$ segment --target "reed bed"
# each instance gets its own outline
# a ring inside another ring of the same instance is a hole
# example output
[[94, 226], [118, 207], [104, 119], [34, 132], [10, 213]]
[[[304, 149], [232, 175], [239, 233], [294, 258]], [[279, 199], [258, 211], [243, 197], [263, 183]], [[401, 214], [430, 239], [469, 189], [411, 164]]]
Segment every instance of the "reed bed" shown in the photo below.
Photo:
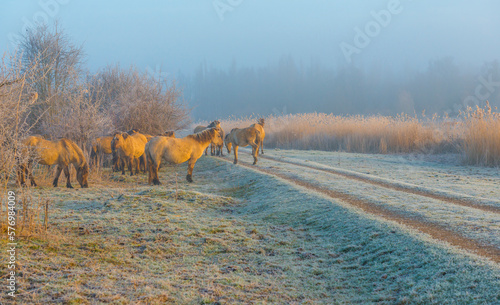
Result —
[[492, 111], [491, 107], [488, 102], [484, 108], [477, 107], [474, 110], [470, 108], [463, 114], [464, 120], [464, 128], [462, 149], [464, 156], [464, 160], [467, 164], [491, 166], [500, 166], [500, 113]]
[[[500, 166], [500, 114], [492, 110], [488, 103], [485, 108], [469, 109], [458, 118], [452, 119], [435, 115], [431, 117], [422, 116], [421, 118], [404, 114], [393, 116], [374, 115], [370, 116], [357, 115], [347, 116], [319, 113], [291, 114], [265, 117], [265, 128], [266, 132], [265, 147], [272, 148], [311, 150], [340, 151], [362, 153], [459, 153], [466, 164], [489, 166]], [[236, 118], [232, 117], [221, 121], [221, 125], [227, 132], [236, 127], [241, 128], [246, 127], [256, 122], [260, 118], [255, 115], [243, 118]]]

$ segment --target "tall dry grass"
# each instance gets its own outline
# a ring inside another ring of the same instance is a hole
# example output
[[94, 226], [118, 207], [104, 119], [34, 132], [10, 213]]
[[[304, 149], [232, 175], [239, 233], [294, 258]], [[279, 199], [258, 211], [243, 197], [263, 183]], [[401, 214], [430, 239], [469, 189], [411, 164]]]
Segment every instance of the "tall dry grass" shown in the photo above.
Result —
[[476, 109], [468, 108], [464, 114], [463, 112], [464, 125], [464, 129], [462, 150], [464, 154], [464, 161], [468, 164], [491, 166], [500, 166], [500, 113], [492, 111], [488, 101], [483, 109], [477, 106]]
[[[265, 146], [272, 148], [297, 149], [310, 149], [331, 151], [336, 150], [349, 152], [370, 153], [401, 153], [445, 151], [454, 150], [458, 131], [454, 124], [443, 125], [436, 117], [428, 119], [421, 119], [403, 114], [393, 117], [377, 115], [373, 116], [342, 116], [320, 113], [308, 113], [306, 114], [293, 114], [277, 116], [272, 115], [265, 118], [266, 122], [265, 128], [266, 132]], [[222, 120], [222, 127], [228, 131], [236, 127], [245, 127], [256, 122], [258, 118], [248, 117], [247, 118]]]

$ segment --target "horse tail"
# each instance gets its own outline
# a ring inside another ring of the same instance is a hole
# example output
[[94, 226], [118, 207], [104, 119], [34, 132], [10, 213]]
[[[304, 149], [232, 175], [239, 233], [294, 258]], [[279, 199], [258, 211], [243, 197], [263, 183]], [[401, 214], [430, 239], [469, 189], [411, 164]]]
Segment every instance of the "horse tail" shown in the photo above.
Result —
[[257, 145], [257, 147], [261, 147], [260, 146], [262, 142], [262, 133], [258, 130], [256, 130], [256, 139], [255, 141]]

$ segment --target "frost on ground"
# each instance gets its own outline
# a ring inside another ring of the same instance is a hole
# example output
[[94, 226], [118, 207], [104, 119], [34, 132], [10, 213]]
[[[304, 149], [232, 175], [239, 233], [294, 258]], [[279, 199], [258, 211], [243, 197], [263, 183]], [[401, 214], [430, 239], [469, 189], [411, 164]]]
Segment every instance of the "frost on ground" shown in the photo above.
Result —
[[379, 177], [417, 185], [424, 187], [495, 200], [500, 200], [500, 170], [496, 168], [490, 168], [464, 165], [459, 163], [460, 155], [440, 155], [434, 156], [414, 154], [406, 155], [390, 155], [349, 153], [294, 150], [268, 150], [266, 155], [313, 162], [347, 170], [355, 171], [360, 173], [374, 175]]
[[50, 212], [50, 233], [48, 238], [36, 238], [21, 242], [18, 261], [21, 272], [18, 302], [46, 304], [55, 302], [88, 304], [103, 303], [197, 304], [204, 303], [236, 304], [240, 303], [315, 304], [376, 303], [380, 304], [409, 303], [436, 304], [492, 304], [499, 301], [500, 268], [487, 260], [436, 243], [419, 234], [373, 216], [367, 215], [324, 196], [298, 188], [279, 179], [213, 158], [201, 158], [195, 168], [193, 185], [184, 181], [186, 166], [166, 166], [160, 173], [164, 185], [156, 187], [146, 185], [147, 176], [131, 177], [105, 172], [101, 183], [92, 185], [88, 190], [42, 187], [35, 190], [42, 196], [53, 198], [54, 203]]
[[439, 224], [465, 236], [491, 245], [500, 248], [500, 213], [487, 213], [482, 210], [459, 205], [413, 194], [402, 191], [385, 188], [366, 182], [354, 181], [341, 176], [295, 165], [270, 161], [266, 159], [260, 159], [260, 168], [270, 168], [277, 173], [284, 173], [295, 179], [309, 182], [313, 181], [318, 187], [351, 195], [359, 199], [372, 204], [382, 206], [393, 212], [409, 215], [413, 218], [420, 219]]

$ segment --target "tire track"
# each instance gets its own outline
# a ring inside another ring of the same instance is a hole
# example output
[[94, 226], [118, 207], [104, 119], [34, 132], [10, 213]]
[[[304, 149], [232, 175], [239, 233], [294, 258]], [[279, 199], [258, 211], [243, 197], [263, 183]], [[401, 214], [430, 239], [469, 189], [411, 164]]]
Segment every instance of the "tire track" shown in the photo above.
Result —
[[363, 177], [359, 175], [338, 171], [333, 169], [316, 167], [286, 160], [280, 160], [276, 158], [260, 155], [259, 158], [261, 158], [279, 163], [283, 163], [328, 173], [337, 175], [346, 178], [394, 190], [430, 198], [445, 202], [470, 208], [478, 209], [483, 211], [500, 214], [500, 207], [493, 206], [479, 203], [470, 199], [460, 199], [419, 189], [415, 188], [401, 186], [396, 184]]
[[[285, 174], [270, 170], [271, 169], [261, 168], [239, 160], [238, 164], [247, 168], [280, 178], [292, 184], [326, 195], [331, 198], [340, 200], [367, 213], [390, 220], [427, 234], [436, 240], [442, 241], [454, 246], [487, 258], [498, 264], [500, 263], [500, 249], [463, 236], [458, 233], [451, 230], [444, 226], [414, 218], [414, 217], [394, 212], [385, 208], [360, 199], [355, 196], [332, 190], [321, 187], [312, 183], [297, 179]], [[221, 158], [226, 162], [232, 162], [225, 158]], [[318, 170], [317, 168], [312, 167], [310, 168]]]

